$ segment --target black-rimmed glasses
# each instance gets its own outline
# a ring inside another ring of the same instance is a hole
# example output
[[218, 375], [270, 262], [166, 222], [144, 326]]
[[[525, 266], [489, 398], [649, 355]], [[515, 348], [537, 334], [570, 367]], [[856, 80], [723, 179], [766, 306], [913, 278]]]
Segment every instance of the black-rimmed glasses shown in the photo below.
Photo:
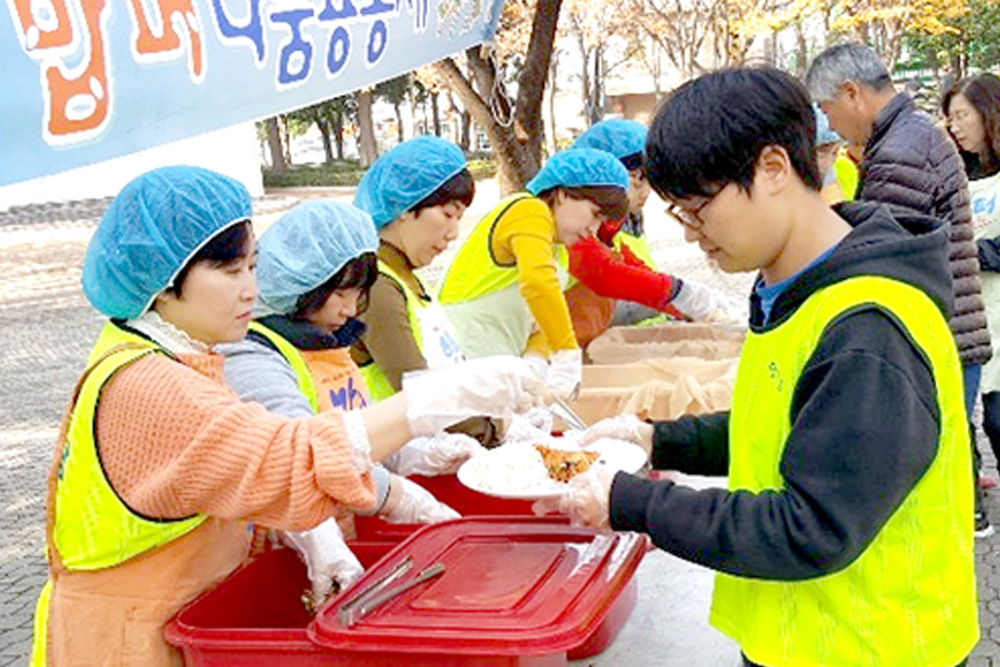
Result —
[[668, 201], [666, 212], [677, 220], [682, 225], [696, 231], [702, 228], [704, 222], [699, 216], [700, 212], [713, 200], [715, 195], [706, 198], [703, 202], [693, 209], [686, 208], [673, 201]]

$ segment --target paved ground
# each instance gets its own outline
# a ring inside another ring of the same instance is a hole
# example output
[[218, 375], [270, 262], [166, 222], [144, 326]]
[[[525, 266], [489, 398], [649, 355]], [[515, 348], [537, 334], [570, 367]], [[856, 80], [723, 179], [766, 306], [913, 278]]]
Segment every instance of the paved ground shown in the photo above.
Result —
[[[43, 552], [44, 486], [59, 418], [102, 320], [86, 303], [79, 288], [80, 264], [85, 247], [107, 200], [95, 200], [64, 205], [47, 205], [0, 212], [0, 420], [0, 530], [6, 536], [0, 543], [0, 667], [26, 664], [30, 641], [33, 604], [46, 575]], [[635, 615], [608, 653], [581, 664], [647, 666], [677, 664], [698, 667], [735, 665], [736, 655], [695, 616], [680, 617], [680, 601], [705, 607], [709, 573], [655, 553], [640, 570], [640, 606], [643, 613]], [[704, 264], [696, 247], [683, 245], [676, 228], [665, 220], [655, 195], [646, 209], [658, 259], [679, 275], [699, 278], [735, 296], [745, 294], [749, 278], [715, 273]], [[1000, 565], [1000, 534], [977, 544], [982, 640], [970, 663], [976, 667], [1000, 664]], [[256, 222], [261, 229], [298, 198], [322, 195], [350, 199], [350, 189], [309, 190], [271, 194], [255, 201]], [[497, 197], [493, 184], [484, 184], [465, 221], [472, 221]], [[724, 654], [702, 659], [690, 652], [696, 639], [703, 650], [720, 646]], [[670, 637], [680, 623], [697, 624], [702, 635]], [[987, 497], [989, 510], [1000, 524], [1000, 490]], [[664, 569], [686, 579], [665, 585]], [[987, 455], [991, 473], [996, 475], [993, 458]], [[427, 273], [430, 280], [436, 276], [436, 265]], [[646, 580], [656, 581], [655, 585], [643, 587]]]

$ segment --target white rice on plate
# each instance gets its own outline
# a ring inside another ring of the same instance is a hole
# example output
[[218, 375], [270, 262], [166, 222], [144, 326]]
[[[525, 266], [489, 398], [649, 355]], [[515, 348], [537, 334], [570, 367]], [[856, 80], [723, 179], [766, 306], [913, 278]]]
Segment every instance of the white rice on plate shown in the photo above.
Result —
[[531, 443], [511, 442], [486, 452], [469, 461], [468, 481], [481, 491], [508, 494], [554, 491], [564, 486], [548, 477], [547, 471], [540, 454]]

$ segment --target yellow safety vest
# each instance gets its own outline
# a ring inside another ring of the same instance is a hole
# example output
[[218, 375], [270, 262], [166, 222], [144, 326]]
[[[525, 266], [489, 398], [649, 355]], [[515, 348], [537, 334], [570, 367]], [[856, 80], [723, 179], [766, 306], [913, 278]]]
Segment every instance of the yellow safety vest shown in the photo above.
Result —
[[[453, 324], [463, 352], [472, 357], [500, 354], [522, 355], [533, 330], [537, 325], [535, 318], [519, 290], [519, 275], [516, 261], [501, 264], [493, 254], [492, 241], [496, 225], [511, 208], [520, 202], [532, 199], [530, 194], [518, 193], [502, 201], [478, 222], [454, 257], [446, 272], [440, 288], [439, 301], [445, 308]], [[565, 246], [554, 241], [553, 257], [562, 291], [569, 288], [573, 282], [568, 273], [569, 259]]]
[[281, 335], [259, 322], [253, 321], [250, 325], [251, 331], [263, 337], [272, 344], [291, 367], [296, 377], [298, 389], [307, 400], [313, 412], [318, 413], [331, 409], [350, 410], [366, 407], [369, 398], [363, 377], [358, 368], [351, 358], [347, 348], [339, 348], [315, 350], [301, 350]]
[[441, 284], [438, 299], [440, 303], [445, 305], [469, 301], [516, 284], [518, 278], [517, 274], [516, 263], [502, 264], [493, 256], [492, 247], [493, 232], [498, 222], [516, 203], [531, 198], [530, 194], [521, 192], [510, 196], [503, 200], [480, 220], [473, 229], [450, 263]]
[[859, 181], [859, 169], [857, 164], [848, 156], [842, 151], [836, 158], [833, 164], [834, 173], [847, 201], [851, 201], [855, 198]]
[[308, 365], [300, 350], [282, 336], [257, 321], [251, 321], [249, 329], [267, 339], [278, 351], [290, 365], [296, 377], [299, 390], [306, 399], [314, 413], [319, 413], [319, 403], [317, 389]]
[[644, 262], [650, 269], [659, 270], [654, 260], [653, 260], [651, 248], [645, 236], [636, 236], [621, 230], [613, 237], [612, 242], [615, 249], [620, 255], [622, 246], [627, 246], [635, 256]]
[[104, 327], [88, 360], [87, 376], [79, 390], [70, 419], [56, 486], [53, 540], [63, 565], [70, 570], [97, 570], [112, 567], [188, 533], [208, 518], [200, 515], [178, 520], [146, 518], [135, 514], [119, 497], [110, 484], [101, 465], [94, 436], [94, 418], [102, 389], [117, 371], [144, 356], [165, 351], [147, 339], [124, 330], [109, 321]]
[[884, 277], [864, 276], [846, 280], [816, 292], [786, 322], [765, 333], [748, 332], [741, 356], [729, 424], [730, 459], [729, 489], [756, 492], [785, 488], [778, 468], [790, 430], [791, 400], [802, 372], [828, 325], [845, 312], [872, 303], [890, 312], [929, 361], [934, 377], [941, 429], [937, 454], [929, 469], [859, 557], [841, 571], [806, 581], [768, 581], [721, 574], [716, 576], [711, 623], [736, 640], [751, 661], [775, 667], [853, 667], [864, 666], [953, 667], [969, 654], [979, 640], [972, 526], [973, 496], [968, 428], [964, 410], [961, 367], [950, 328], [926, 294], [914, 287]]
[[[407, 317], [417, 348], [423, 352], [423, 336], [417, 309], [423, 306], [423, 301], [407, 284], [403, 279], [384, 262], [379, 258], [378, 263], [379, 273], [397, 284], [403, 292], [406, 307]], [[396, 391], [381, 368], [371, 359], [367, 364], [363, 365], [360, 369], [368, 389], [369, 394], [374, 402], [378, 402], [394, 395]]]

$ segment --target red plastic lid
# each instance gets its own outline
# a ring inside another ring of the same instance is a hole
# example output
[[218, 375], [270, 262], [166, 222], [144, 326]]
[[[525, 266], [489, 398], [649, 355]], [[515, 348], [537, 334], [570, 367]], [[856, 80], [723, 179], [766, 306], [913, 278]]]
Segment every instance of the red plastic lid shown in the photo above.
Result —
[[[566, 651], [580, 644], [604, 619], [611, 606], [634, 573], [645, 552], [645, 538], [632, 533], [598, 533], [589, 529], [572, 527], [557, 519], [509, 516], [464, 518], [423, 528], [394, 549], [354, 585], [320, 611], [307, 631], [315, 643], [331, 648], [362, 651], [442, 652], [471, 655], [542, 655]], [[340, 605], [409, 555], [415, 560], [403, 583], [434, 563], [444, 563], [443, 575], [414, 587], [367, 615], [350, 628], [341, 625], [336, 615]]]

